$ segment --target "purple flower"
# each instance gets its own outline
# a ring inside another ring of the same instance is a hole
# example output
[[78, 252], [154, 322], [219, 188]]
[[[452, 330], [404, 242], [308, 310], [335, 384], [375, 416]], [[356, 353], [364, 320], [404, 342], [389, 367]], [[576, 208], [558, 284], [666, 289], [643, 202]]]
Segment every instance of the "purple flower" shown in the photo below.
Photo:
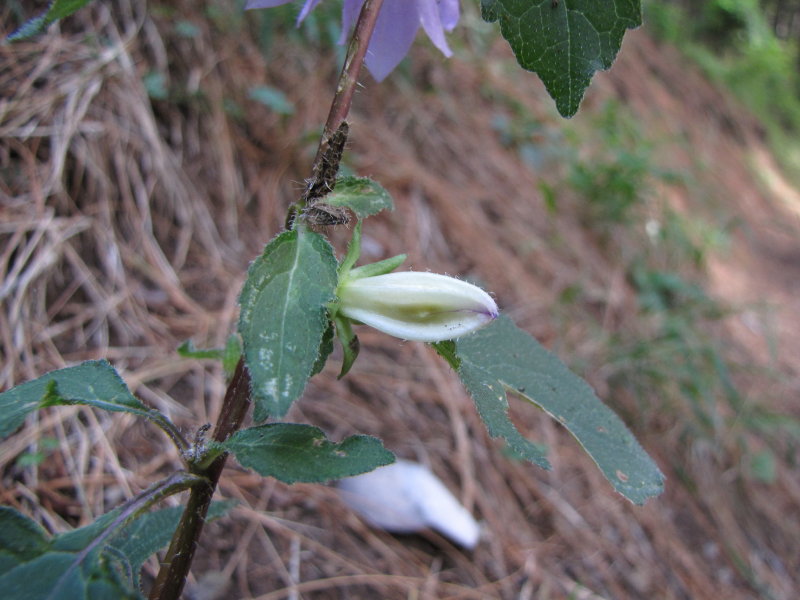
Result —
[[[384, 0], [368, 50], [365, 62], [373, 77], [378, 81], [382, 81], [399, 63], [408, 52], [420, 25], [433, 43], [445, 56], [450, 57], [452, 53], [445, 38], [445, 32], [452, 31], [459, 19], [459, 0]], [[342, 15], [343, 25], [340, 43], [344, 43], [347, 33], [356, 21], [364, 0], [344, 0]], [[293, 0], [248, 0], [245, 8], [249, 9], [273, 7], [288, 3]], [[319, 4], [320, 0], [306, 0], [297, 19], [298, 24]]]

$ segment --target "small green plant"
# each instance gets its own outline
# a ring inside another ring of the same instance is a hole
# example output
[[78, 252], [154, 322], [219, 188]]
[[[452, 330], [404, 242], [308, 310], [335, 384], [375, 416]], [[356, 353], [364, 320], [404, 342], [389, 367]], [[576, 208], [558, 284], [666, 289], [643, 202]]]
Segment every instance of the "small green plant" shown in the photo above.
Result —
[[[638, 505], [663, 491], [663, 475], [617, 416], [598, 399], [591, 387], [500, 311], [490, 294], [460, 279], [424, 272], [396, 272], [404, 255], [359, 266], [363, 221], [394, 206], [391, 197], [378, 183], [366, 178], [340, 176], [340, 164], [350, 131], [346, 120], [363, 63], [381, 81], [402, 59], [420, 27], [446, 56], [451, 53], [444, 34], [458, 22], [458, 0], [426, 0], [408, 4], [345, 0], [344, 31], [354, 30], [311, 172], [301, 196], [287, 211], [284, 230], [273, 237], [250, 265], [239, 299], [240, 312], [237, 333], [223, 350], [198, 350], [187, 342], [180, 353], [220, 359], [231, 377], [215, 425], [202, 424], [188, 438], [165, 414], [138, 399], [107, 360], [88, 361], [49, 373], [0, 393], [0, 438], [13, 434], [33, 412], [43, 408], [78, 405], [131, 415], [155, 426], [175, 444], [182, 462], [177, 470], [85, 528], [50, 537], [36, 523], [11, 507], [0, 510], [0, 587], [10, 599], [140, 598], [139, 570], [148, 556], [168, 544], [162, 567], [150, 591], [150, 599], [179, 598], [205, 521], [228, 507], [211, 502], [228, 455], [260, 475], [287, 482], [321, 482], [360, 474], [391, 463], [395, 458], [376, 438], [358, 434], [336, 442], [315, 426], [280, 421], [331, 356], [337, 337], [343, 350], [342, 377], [359, 357], [358, 327], [367, 325], [402, 339], [426, 342], [456, 371], [491, 436], [504, 439], [516, 456], [549, 469], [546, 449], [524, 437], [509, 418], [509, 392], [551, 415], [577, 439], [616, 491]], [[529, 11], [520, 12], [517, 0], [483, 0], [483, 19], [498, 23], [523, 67], [539, 73], [563, 116], [573, 116], [595, 69], [610, 67], [626, 30], [640, 23], [639, 2], [622, 0], [583, 6], [542, 0]], [[89, 0], [55, 0], [46, 11], [10, 37], [26, 38], [84, 5]], [[324, 232], [326, 227], [354, 223], [347, 253], [338, 259]], [[151, 510], [164, 498], [188, 490], [184, 509]], [[251, 99], [290, 111], [273, 90], [260, 89]], [[317, 1], [307, 0], [298, 19], [312, 18]], [[250, 0], [249, 8], [273, 7], [286, 1]], [[163, 96], [162, 86], [151, 80], [151, 97]], [[251, 408], [255, 425], [242, 428]]]

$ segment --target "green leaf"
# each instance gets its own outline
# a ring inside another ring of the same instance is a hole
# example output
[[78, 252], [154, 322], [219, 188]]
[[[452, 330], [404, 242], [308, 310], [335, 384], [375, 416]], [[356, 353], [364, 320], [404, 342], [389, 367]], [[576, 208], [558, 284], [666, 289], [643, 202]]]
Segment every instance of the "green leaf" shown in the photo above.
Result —
[[[184, 507], [177, 506], [140, 514], [109, 537], [108, 541], [85, 559], [84, 572], [103, 575], [102, 579], [115, 590], [119, 587], [113, 580], [114, 570], [102, 569], [102, 561], [113, 564], [117, 570], [127, 574], [127, 581], [122, 584], [125, 589], [138, 589], [142, 565], [148, 557], [168, 545], [181, 517]], [[51, 549], [60, 552], [71, 552], [73, 557], [79, 557], [80, 553], [112, 527], [120, 512], [118, 508], [103, 515], [88, 525], [56, 536], [51, 543]], [[213, 520], [223, 515], [235, 505], [236, 501], [212, 502], [206, 521]]]
[[[138, 589], [141, 569], [147, 558], [168, 545], [179, 522], [185, 506], [175, 506], [143, 514], [122, 529], [110, 541], [110, 546], [119, 552], [126, 560], [131, 570], [134, 587]], [[210, 522], [226, 514], [238, 503], [234, 500], [212, 502], [205, 521]]]
[[0, 551], [3, 555], [0, 559], [0, 574], [4, 573], [17, 564], [31, 560], [45, 552], [48, 544], [46, 533], [39, 524], [11, 507], [0, 506]]
[[330, 245], [322, 236], [302, 228], [282, 233], [268, 244], [262, 256], [255, 260], [248, 271], [248, 277], [240, 298], [241, 309], [239, 328], [244, 344], [244, 355], [251, 377], [255, 406], [255, 421], [262, 421], [269, 416], [282, 416], [302, 393], [319, 356], [320, 346], [329, 323], [325, 306], [333, 299], [337, 281], [337, 263]]
[[241, 464], [265, 476], [272, 476], [286, 483], [305, 482], [321, 482], [361, 474], [393, 462], [394, 457], [377, 438], [361, 435], [351, 436], [339, 443], [329, 442], [319, 428], [307, 425], [287, 423], [273, 423], [239, 431], [219, 446], [231, 452]]
[[[168, 544], [181, 516], [184, 507], [173, 507], [146, 513], [147, 506], [200, 481], [197, 476], [180, 472], [173, 475], [149, 488], [123, 505], [108, 512], [86, 526], [60, 534], [50, 539], [36, 523], [12, 509], [0, 507], [0, 583], [4, 598], [19, 598], [115, 600], [138, 598], [139, 571], [147, 557]], [[236, 502], [212, 502], [207, 519], [211, 520], [227, 512]], [[32, 576], [39, 568], [48, 571], [42, 578]]]
[[209, 359], [221, 361], [226, 374], [229, 378], [235, 369], [242, 352], [238, 335], [232, 334], [227, 338], [225, 348], [216, 348], [198, 349], [192, 340], [187, 340], [178, 347], [177, 351], [179, 355], [184, 358], [199, 359]]
[[385, 209], [394, 210], [393, 202], [388, 192], [376, 182], [366, 177], [342, 177], [337, 180], [334, 190], [322, 198], [325, 204], [350, 208], [360, 219], [376, 214]]
[[[546, 469], [551, 468], [543, 447], [528, 440], [519, 432], [510, 419], [508, 413], [508, 403], [504, 386], [489, 369], [484, 369], [479, 362], [473, 363], [470, 356], [463, 354], [458, 346], [453, 357], [458, 365], [457, 371], [462, 382], [474, 400], [479, 414], [491, 436], [503, 438], [508, 446], [517, 457], [526, 459]], [[447, 355], [447, 350], [437, 345], [437, 351], [452, 364], [451, 360]]]
[[69, 599], [81, 600], [87, 598], [87, 584], [83, 571], [76, 562], [76, 554], [59, 552], [50, 552], [22, 564], [0, 576], [0, 588], [3, 592], [3, 597], [12, 600], [54, 600]]
[[120, 512], [120, 507], [117, 507], [102, 515], [88, 525], [58, 534], [50, 541], [50, 547], [52, 550], [77, 553], [83, 550], [106, 532], [109, 528], [114, 526], [115, 519], [119, 518]]
[[18, 29], [7, 37], [7, 41], [15, 41], [25, 39], [33, 36], [41, 32], [54, 22], [72, 14], [93, 0], [54, 0], [46, 11], [34, 18], [29, 20]]
[[538, 73], [562, 116], [571, 118], [576, 112], [595, 71], [610, 68], [620, 47], [625, 30], [641, 26], [641, 0], [481, 0], [483, 19], [489, 22], [499, 21], [502, 35], [510, 44], [520, 65], [527, 70]]
[[154, 419], [161, 414], [143, 405], [130, 391], [113, 367], [105, 360], [84, 362], [76, 366], [54, 371], [32, 381], [21, 384], [0, 394], [0, 438], [7, 436], [20, 426], [28, 414], [39, 408], [49, 406], [83, 404], [106, 410], [118, 412], [127, 412], [150, 419]]
[[504, 437], [515, 450], [538, 464], [546, 464], [546, 460], [531, 448], [519, 448], [522, 438], [508, 418], [505, 390], [509, 390], [537, 405], [567, 428], [592, 458], [617, 491], [638, 505], [662, 492], [664, 478], [656, 465], [613, 411], [604, 405], [585, 381], [573, 373], [555, 356], [542, 347], [533, 337], [516, 327], [508, 317], [501, 316], [484, 329], [455, 341], [455, 352], [460, 362], [458, 374], [474, 399], [491, 435]]

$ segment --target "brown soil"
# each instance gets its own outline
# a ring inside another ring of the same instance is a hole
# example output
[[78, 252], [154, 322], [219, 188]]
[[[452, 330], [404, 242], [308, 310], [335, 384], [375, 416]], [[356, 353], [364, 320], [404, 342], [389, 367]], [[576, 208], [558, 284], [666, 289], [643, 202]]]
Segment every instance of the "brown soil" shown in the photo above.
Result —
[[[527, 406], [513, 407], [515, 422], [531, 438], [549, 444], [553, 471], [511, 461], [488, 435], [454, 374], [424, 346], [361, 330], [362, 354], [350, 375], [338, 381], [338, 353], [286, 419], [314, 423], [336, 439], [359, 431], [379, 436], [398, 455], [428, 463], [485, 526], [485, 538], [474, 552], [463, 552], [435, 534], [399, 537], [372, 530], [342, 505], [331, 488], [319, 485], [287, 486], [230, 466], [223, 477], [219, 496], [243, 500], [230, 517], [208, 526], [188, 590], [196, 598], [292, 598], [793, 598], [800, 584], [800, 493], [795, 442], [780, 426], [800, 417], [800, 193], [783, 177], [753, 118], [688, 64], [675, 49], [656, 44], [644, 30], [629, 34], [613, 70], [597, 76], [578, 117], [568, 124], [558, 118], [536, 77], [517, 70], [505, 43], [464, 28], [456, 58], [447, 61], [418, 44], [409, 67], [379, 86], [367, 77], [354, 106], [346, 164], [376, 179], [394, 195], [397, 209], [365, 223], [365, 261], [408, 252], [408, 266], [475, 278], [494, 292], [502, 309], [581, 372], [627, 420], [668, 477], [665, 494], [638, 508], [617, 496], [573, 440], [549, 419]], [[95, 6], [35, 42], [0, 47], [0, 288], [1, 390], [80, 359], [108, 357], [141, 399], [164, 411], [189, 432], [214, 419], [226, 384], [218, 365], [178, 358], [174, 348], [189, 337], [200, 346], [220, 346], [235, 327], [236, 299], [249, 260], [278, 232], [308, 170], [336, 75], [332, 59], [277, 38], [265, 56], [239, 19], [210, 21], [193, 2], [173, 2], [199, 30], [193, 38], [175, 32], [176, 17], [123, 1]], [[586, 152], [602, 152], [603, 140], [591, 135], [594, 119], [613, 98], [657, 144], [658, 164], [687, 176], [679, 183], [659, 182], [656, 203], [690, 219], [729, 224], [729, 245], [708, 254], [700, 267], [680, 267], [731, 311], [697, 325], [729, 357], [743, 404], [737, 409], [717, 398], [720, 422], [712, 435], [693, 434], [692, 409], [669, 386], [637, 399], [612, 364], [614, 334], [628, 340], [647, 334], [650, 318], [640, 312], [625, 266], [643, 251], [642, 223], [603, 232], [587, 223], [579, 198], [561, 183], [566, 169], [546, 137], [570, 127], [586, 140]], [[150, 427], [126, 416], [75, 407], [42, 412], [0, 446], [1, 500], [32, 515], [54, 532], [85, 523], [177, 467], [177, 452]], [[518, 112], [542, 125], [530, 138], [547, 157], [541, 168], [530, 168], [497, 134], [492, 117]], [[256, 83], [282, 89], [296, 106], [293, 116], [279, 116], [246, 96]], [[753, 477], [748, 460], [765, 448], [776, 458], [776, 478], [767, 484]], [[38, 467], [19, 467], [15, 458], [35, 449], [43, 436], [59, 444]], [[151, 101], [141, 80], [147, 73], [160, 73], [173, 96]], [[558, 210], [548, 212], [539, 187], [543, 179], [558, 187]], [[748, 425], [757, 412], [779, 415], [768, 430]], [[340, 250], [351, 232], [342, 226], [329, 233]], [[86, 31], [100, 32], [101, 45], [87, 39]], [[578, 285], [578, 300], [562, 301]], [[157, 566], [147, 564], [145, 582]]]

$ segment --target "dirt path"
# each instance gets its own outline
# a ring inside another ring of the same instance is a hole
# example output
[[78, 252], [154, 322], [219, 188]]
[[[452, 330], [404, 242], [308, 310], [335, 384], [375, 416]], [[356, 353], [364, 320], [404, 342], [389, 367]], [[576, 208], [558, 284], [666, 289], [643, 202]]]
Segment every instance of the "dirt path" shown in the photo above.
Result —
[[[730, 321], [730, 330], [735, 339], [763, 365], [777, 364], [794, 378], [800, 378], [800, 192], [784, 177], [764, 142], [760, 127], [734, 100], [710, 84], [672, 48], [657, 44], [641, 30], [627, 36], [619, 59], [604, 83], [612, 88], [615, 94], [639, 115], [645, 126], [685, 138], [689, 143], [670, 150], [674, 164], [703, 162], [706, 180], [674, 199], [677, 205], [687, 212], [707, 213], [712, 202], [724, 208], [732, 222], [729, 250], [713, 254], [709, 266], [708, 290], [715, 296], [743, 310], [741, 314]], [[712, 197], [697, 197], [705, 189]], [[670, 193], [680, 195], [682, 190], [675, 188]], [[800, 391], [800, 384], [796, 381], [793, 388]]]

